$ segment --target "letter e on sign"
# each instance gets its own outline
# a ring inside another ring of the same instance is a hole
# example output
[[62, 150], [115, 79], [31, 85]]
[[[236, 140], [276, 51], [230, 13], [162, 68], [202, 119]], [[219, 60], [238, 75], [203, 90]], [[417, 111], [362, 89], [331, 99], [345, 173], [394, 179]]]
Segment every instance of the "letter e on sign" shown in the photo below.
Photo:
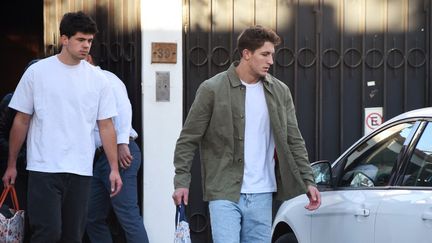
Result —
[[364, 133], [365, 135], [368, 134], [374, 130], [383, 123], [382, 107], [372, 107], [368, 108], [365, 108], [365, 114], [364, 129]]

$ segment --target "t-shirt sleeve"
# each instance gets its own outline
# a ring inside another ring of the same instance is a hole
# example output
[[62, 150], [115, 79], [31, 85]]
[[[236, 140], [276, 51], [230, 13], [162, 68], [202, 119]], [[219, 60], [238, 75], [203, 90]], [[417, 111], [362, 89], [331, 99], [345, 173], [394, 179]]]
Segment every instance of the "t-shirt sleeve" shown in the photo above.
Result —
[[9, 102], [9, 107], [16, 110], [27, 114], [32, 115], [34, 111], [34, 104], [33, 75], [33, 70], [29, 69], [23, 74], [23, 75], [16, 88], [10, 103]]
[[99, 100], [99, 107], [98, 111], [97, 120], [102, 120], [106, 119], [111, 118], [117, 115], [116, 101], [113, 92], [112, 88], [105, 76], [101, 73], [103, 77], [103, 82]]

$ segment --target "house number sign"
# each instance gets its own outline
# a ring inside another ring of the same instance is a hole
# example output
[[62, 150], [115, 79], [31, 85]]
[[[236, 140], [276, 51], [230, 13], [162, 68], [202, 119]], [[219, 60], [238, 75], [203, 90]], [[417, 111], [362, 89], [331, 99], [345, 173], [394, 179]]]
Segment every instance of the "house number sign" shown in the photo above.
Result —
[[177, 43], [169, 43], [153, 42], [151, 48], [152, 55], [151, 62], [152, 63], [176, 63], [177, 57]]

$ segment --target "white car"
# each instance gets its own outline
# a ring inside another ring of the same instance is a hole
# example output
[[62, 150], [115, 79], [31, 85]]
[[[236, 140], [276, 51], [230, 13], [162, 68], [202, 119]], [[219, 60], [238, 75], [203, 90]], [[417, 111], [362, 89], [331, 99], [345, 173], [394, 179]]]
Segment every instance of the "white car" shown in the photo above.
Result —
[[315, 179], [321, 192], [322, 202], [320, 208], [314, 211], [308, 211], [303, 207], [308, 204], [307, 196], [303, 195], [284, 202], [279, 209], [275, 218], [272, 231], [272, 242], [297, 243], [426, 243], [432, 243], [432, 108], [425, 108], [404, 113], [386, 122], [370, 134], [360, 139], [344, 153], [332, 164], [326, 161], [312, 163]]

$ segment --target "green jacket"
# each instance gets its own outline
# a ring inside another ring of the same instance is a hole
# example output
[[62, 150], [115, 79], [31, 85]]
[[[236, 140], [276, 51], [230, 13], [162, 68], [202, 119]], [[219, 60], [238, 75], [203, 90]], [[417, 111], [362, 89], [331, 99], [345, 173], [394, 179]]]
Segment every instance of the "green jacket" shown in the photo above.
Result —
[[[175, 188], [189, 188], [191, 180], [191, 171], [192, 162], [196, 149], [200, 149], [203, 196], [205, 201], [223, 199], [238, 202], [242, 183], [244, 167], [245, 100], [245, 89], [238, 77], [235, 70], [237, 63], [233, 63], [227, 71], [218, 74], [202, 83], [198, 89], [195, 99], [192, 105], [176, 145], [174, 159], [175, 171], [174, 184]], [[311, 168], [309, 163], [304, 141], [299, 131], [293, 101], [288, 87], [282, 82], [268, 74], [263, 81], [271, 126], [273, 133], [278, 161], [276, 163], [275, 170], [277, 185], [276, 199], [285, 200], [307, 192], [307, 185], [315, 185]]]

